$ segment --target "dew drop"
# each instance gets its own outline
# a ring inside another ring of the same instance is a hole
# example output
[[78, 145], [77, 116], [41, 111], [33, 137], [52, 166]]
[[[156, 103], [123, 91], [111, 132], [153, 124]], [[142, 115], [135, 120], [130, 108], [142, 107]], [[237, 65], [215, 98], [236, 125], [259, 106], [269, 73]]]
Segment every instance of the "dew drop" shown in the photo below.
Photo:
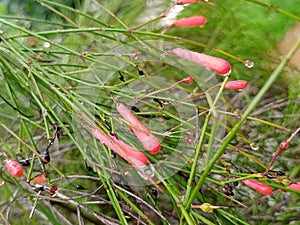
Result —
[[185, 196], [184, 195], [180, 195], [182, 196], [179, 196], [179, 199], [181, 203], [184, 203]]
[[44, 117], [48, 116], [48, 112], [47, 109], [43, 108], [42, 111], [42, 116]]
[[155, 168], [154, 167], [151, 163], [150, 165], [145, 165], [138, 168], [138, 172], [141, 177], [146, 180], [151, 179], [154, 177]]
[[254, 62], [250, 60], [245, 60], [244, 64], [247, 68], [251, 68], [254, 67]]
[[257, 143], [253, 142], [250, 144], [251, 149], [255, 151], [259, 149], [259, 145]]
[[43, 45], [44, 48], [48, 48], [52, 45], [48, 42], [44, 42]]
[[240, 111], [236, 109], [234, 112], [234, 114], [238, 117], [236, 118], [241, 118], [242, 115]]

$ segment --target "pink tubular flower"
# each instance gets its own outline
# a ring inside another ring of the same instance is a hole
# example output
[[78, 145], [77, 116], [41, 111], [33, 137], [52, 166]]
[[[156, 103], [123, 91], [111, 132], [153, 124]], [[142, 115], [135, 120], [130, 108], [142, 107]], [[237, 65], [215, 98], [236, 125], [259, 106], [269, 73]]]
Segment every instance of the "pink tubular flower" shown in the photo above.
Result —
[[[233, 81], [228, 81], [225, 86], [225, 88], [233, 89], [239, 91], [240, 91], [246, 88], [248, 84], [248, 82], [244, 80], [235, 80]], [[219, 85], [218, 86], [222, 87], [220, 86], [222, 86], [222, 82], [217, 84]]]
[[201, 26], [205, 24], [206, 22], [206, 18], [203, 16], [194, 16], [192, 17], [184, 18], [174, 21], [172, 25], [173, 26], [179, 27], [180, 26]]
[[17, 162], [9, 158], [6, 158], [4, 162], [6, 167], [7, 167], [8, 172], [13, 176], [16, 177], [21, 177], [23, 174], [23, 169], [21, 165]]
[[242, 182], [249, 187], [255, 190], [264, 195], [268, 195], [272, 193], [272, 189], [269, 185], [262, 183], [259, 182], [254, 180], [248, 179], [244, 180]]
[[168, 54], [173, 54], [181, 58], [188, 60], [208, 69], [213, 71], [220, 75], [227, 76], [229, 75], [231, 71], [231, 67], [229, 63], [225, 60], [221, 58], [219, 58], [201, 53], [195, 52], [188, 50], [180, 48], [176, 48], [165, 52]]
[[293, 183], [287, 187], [298, 191], [300, 191], [300, 182], [295, 182], [297, 183]]
[[91, 131], [92, 135], [96, 138], [102, 143], [104, 144], [121, 157], [135, 167], [140, 167], [145, 165], [148, 163], [148, 159], [145, 154], [134, 148], [128, 145], [122, 141], [116, 138], [115, 136], [111, 135], [108, 136], [104, 134], [101, 130], [97, 129], [92, 129]]
[[198, 2], [208, 2], [208, 0], [178, 0], [176, 3], [176, 4], [181, 5], [193, 3]]
[[160, 151], [161, 147], [161, 146], [158, 140], [149, 130], [145, 125], [138, 120], [126, 106], [122, 103], [116, 103], [116, 108], [123, 118], [128, 122], [131, 129], [135, 134], [139, 140], [143, 145], [144, 148], [152, 154], [155, 154]]

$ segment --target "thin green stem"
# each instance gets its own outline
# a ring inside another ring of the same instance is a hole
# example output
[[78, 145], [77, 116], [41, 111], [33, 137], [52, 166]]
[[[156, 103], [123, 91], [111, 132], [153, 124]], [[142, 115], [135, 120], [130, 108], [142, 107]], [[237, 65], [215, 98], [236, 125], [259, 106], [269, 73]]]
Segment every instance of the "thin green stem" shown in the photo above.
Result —
[[156, 175], [159, 180], [160, 180], [167, 190], [179, 208], [181, 209], [183, 218], [185, 218], [186, 222], [190, 225], [194, 225], [195, 224], [193, 220], [190, 216], [188, 212], [187, 212], [179, 199], [176, 194], [172, 187], [172, 185], [169, 185], [156, 171]]
[[83, 11], [77, 10], [75, 9], [67, 6], [63, 4], [58, 3], [53, 1], [42, 0], [38, 0], [38, 1], [41, 5], [45, 5], [45, 3], [47, 3], [55, 6], [59, 8], [68, 10], [78, 14], [92, 21], [96, 22], [101, 25], [104, 26], [108, 26], [106, 27], [110, 26], [97, 19], [92, 16], [82, 12]]
[[285, 15], [289, 17], [298, 21], [300, 21], [300, 17], [291, 13], [288, 12], [282, 9], [278, 6], [273, 5], [269, 4], [266, 3], [258, 0], [245, 0], [245, 1], [257, 4], [258, 5], [260, 5], [271, 10], [273, 10], [283, 15]]
[[103, 180], [102, 182], [106, 188], [107, 194], [109, 197], [111, 201], [117, 215], [122, 225], [126, 225], [128, 224], [126, 220], [121, 207], [118, 200], [114, 190], [112, 186], [108, 180], [107, 183]]
[[205, 135], [205, 130], [207, 129], [209, 121], [209, 116], [206, 116], [204, 123], [202, 127], [201, 134], [198, 142], [196, 148], [192, 166], [191, 169], [190, 175], [188, 181], [186, 188], [185, 201], [187, 201], [190, 197], [192, 189], [192, 184], [194, 180], [197, 169], [198, 163], [198, 159], [200, 155], [201, 151], [201, 147], [204, 141]]
[[150, 219], [149, 217], [148, 217], [139, 209], [137, 205], [132, 202], [127, 196], [127, 195], [120, 190], [117, 189], [118, 195], [120, 195], [121, 198], [136, 212], [141, 218], [147, 222], [147, 224], [151, 225], [155, 225]]
[[[27, 34], [16, 35], [8, 37], [8, 39], [10, 39], [33, 35], [31, 36], [36, 36], [41, 39], [46, 41], [50, 41], [45, 38], [41, 35], [52, 35], [66, 33], [90, 32], [98, 31], [99, 32], [112, 32], [130, 34], [128, 30], [120, 28], [112, 28], [103, 27], [99, 28], [87, 28], [69, 29], [59, 30], [43, 31], [34, 33], [30, 32], [27, 32], [25, 28], [20, 29]], [[163, 34], [144, 31], [134, 31], [133, 33], [135, 34], [155, 37], [167, 39], [171, 39], [175, 41], [179, 40], [185, 43], [188, 43], [197, 46], [210, 49], [214, 51], [243, 63], [244, 65], [245, 61], [245, 60], [240, 58], [225, 51], [199, 42], [175, 36]], [[5, 20], [0, 19], [0, 22], [2, 22], [8, 25], [10, 24], [10, 23], [3, 21]]]
[[[207, 115], [203, 124], [200, 137], [198, 142], [196, 148], [195, 154], [193, 158], [193, 163], [191, 168], [191, 172], [189, 177], [185, 198], [185, 202], [186, 200], [187, 202], [190, 197], [191, 192], [192, 188], [192, 184], [194, 180], [197, 169], [198, 164], [198, 160], [201, 152], [201, 147], [203, 144], [206, 133], [206, 130], [208, 126], [208, 124], [212, 114], [216, 117], [217, 117], [217, 113], [215, 109], [216, 104], [220, 98], [223, 90], [229, 78], [225, 77], [224, 81], [213, 103], [210, 96], [207, 92], [206, 94], [207, 100], [208, 101], [210, 106], [210, 110]], [[214, 139], [215, 141], [215, 137], [216, 136], [212, 135], [210, 137], [208, 149], [209, 149], [207, 153], [206, 165], [207, 165], [209, 161], [210, 150], [212, 147]], [[217, 124], [215, 122], [213, 126], [214, 128], [213, 130], [215, 133]]]
[[227, 82], [229, 78], [230, 77], [226, 76], [218, 93], [213, 102], [212, 101], [208, 93], [206, 93], [207, 100], [210, 106], [210, 110], [209, 115], [212, 115], [215, 119], [215, 120], [212, 126], [207, 149], [206, 161], [205, 165], [209, 165], [208, 164], [210, 160], [211, 153], [215, 139], [215, 133], [216, 135], [218, 125], [217, 120], [218, 116], [218, 112], [215, 108], [215, 107], [219, 100]]

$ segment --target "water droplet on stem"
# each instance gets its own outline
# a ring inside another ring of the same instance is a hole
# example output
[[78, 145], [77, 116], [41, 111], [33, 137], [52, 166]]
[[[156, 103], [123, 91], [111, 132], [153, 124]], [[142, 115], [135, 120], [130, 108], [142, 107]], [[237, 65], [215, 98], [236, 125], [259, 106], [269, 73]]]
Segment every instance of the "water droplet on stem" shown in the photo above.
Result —
[[47, 109], [43, 108], [42, 111], [42, 116], [44, 117], [48, 116], [48, 112]]
[[244, 64], [247, 68], [251, 68], [254, 67], [254, 62], [250, 60], [245, 60]]
[[257, 150], [259, 149], [259, 145], [257, 143], [254, 142], [250, 143], [250, 145], [251, 149], [256, 151]]
[[43, 45], [44, 48], [48, 48], [52, 45], [48, 42], [44, 42]]
[[139, 167], [138, 168], [138, 172], [141, 177], [146, 180], [152, 179], [154, 176], [155, 169], [153, 165], [151, 163], [150, 165], [146, 165]]

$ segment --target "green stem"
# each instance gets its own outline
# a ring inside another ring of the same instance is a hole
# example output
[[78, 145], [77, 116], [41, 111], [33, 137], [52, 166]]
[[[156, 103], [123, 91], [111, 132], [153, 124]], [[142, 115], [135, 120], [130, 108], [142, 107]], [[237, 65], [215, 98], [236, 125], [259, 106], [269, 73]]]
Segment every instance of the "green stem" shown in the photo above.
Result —
[[111, 201], [117, 215], [122, 225], [128, 225], [127, 221], [125, 217], [121, 207], [119, 203], [119, 201], [113, 188], [109, 181], [105, 182], [103, 179], [102, 182], [106, 188], [107, 194]]
[[[217, 113], [214, 107], [220, 98], [223, 90], [229, 78], [225, 77], [224, 81], [214, 101], [215, 102], [212, 102], [211, 97], [206, 92], [207, 102], [208, 100], [210, 106], [210, 110], [207, 115], [205, 120], [201, 131], [201, 135], [197, 144], [192, 167], [188, 182], [187, 187], [185, 198], [186, 201], [190, 198], [190, 194], [192, 189], [192, 183], [194, 180], [197, 168], [198, 162], [198, 161], [203, 143], [206, 132], [211, 115], [212, 113], [216, 118]], [[213, 142], [215, 139], [214, 135], [210, 135], [210, 144], [208, 147], [208, 149], [212, 148]], [[209, 160], [210, 150], [208, 150], [207, 155], [206, 165], [208, 164]], [[216, 131], [216, 124], [215, 122], [213, 128], [213, 132]]]
[[289, 17], [298, 21], [300, 21], [300, 17], [297, 16], [284, 10], [283, 10], [278, 6], [273, 5], [265, 3], [266, 2], [262, 2], [258, 0], [245, 0], [245, 1], [257, 4], [258, 5], [260, 5], [267, 8], [275, 11], [283, 15], [285, 15]]
[[218, 116], [218, 112], [215, 108], [215, 107], [219, 100], [227, 82], [229, 78], [230, 77], [226, 76], [218, 93], [216, 97], [212, 103], [212, 101], [209, 95], [207, 93], [206, 95], [208, 103], [209, 103], [210, 109], [209, 115], [213, 114], [212, 115], [215, 119], [211, 129], [211, 133], [209, 139], [207, 150], [206, 162], [205, 165], [209, 165], [208, 164], [210, 160], [211, 151], [213, 147], [213, 144], [215, 140], [215, 135], [217, 131], [218, 124], [217, 122]]
[[[0, 18], [0, 22], [20, 30], [27, 34], [16, 35], [8, 37], [7, 39], [12, 39], [22, 37], [30, 36], [34, 36], [42, 40], [50, 42], [52, 42], [42, 36], [43, 35], [55, 35], [65, 33], [72, 33], [97, 32], [95, 31], [102, 32], [112, 32], [130, 34], [130, 31], [120, 28], [109, 28], [105, 27], [89, 28], [77, 28], [73, 29], [55, 30], [46, 31], [38, 32], [34, 33], [27, 30], [25, 28], [19, 27]], [[199, 42], [183, 38], [176, 36], [162, 34], [143, 31], [133, 31], [134, 35], [135, 34], [154, 37], [175, 40], [173, 41], [177, 41], [179, 40], [185, 43], [188, 43], [197, 46], [210, 49], [214, 51], [222, 54], [230, 58], [234, 59], [243, 63], [244, 65], [245, 61], [245, 60], [240, 58], [225, 51]], [[74, 51], [71, 51], [62, 46], [61, 46], [56, 43], [51, 43], [57, 46], [74, 54]], [[79, 55], [80, 56], [81, 55], [75, 52], [75, 55]], [[86, 59], [91, 59], [88, 57], [86, 57]]]
[[172, 188], [172, 185], [170, 185], [161, 177], [159, 173], [156, 172], [156, 175], [157, 177], [162, 183], [170, 194], [177, 205], [180, 208], [182, 212], [182, 217], [185, 218], [185, 219], [188, 224], [189, 225], [193, 225], [195, 224], [193, 220], [189, 214], [185, 209], [181, 202]]
[[192, 157], [194, 158], [193, 163], [191, 168], [191, 172], [188, 180], [186, 192], [185, 196], [185, 200], [189, 199], [191, 194], [192, 188], [192, 184], [194, 180], [197, 168], [198, 163], [198, 159], [200, 155], [201, 149], [201, 147], [203, 143], [205, 135], [205, 130], [207, 129], [209, 120], [209, 116], [206, 116], [202, 129], [200, 137], [198, 143], [196, 147], [195, 155]]
[[120, 197], [130, 206], [133, 211], [137, 213], [143, 220], [147, 222], [147, 224], [151, 225], [155, 225], [150, 219], [150, 218], [143, 213], [134, 202], [133, 202], [128, 198], [126, 194], [121, 191], [117, 189], [117, 192]]

